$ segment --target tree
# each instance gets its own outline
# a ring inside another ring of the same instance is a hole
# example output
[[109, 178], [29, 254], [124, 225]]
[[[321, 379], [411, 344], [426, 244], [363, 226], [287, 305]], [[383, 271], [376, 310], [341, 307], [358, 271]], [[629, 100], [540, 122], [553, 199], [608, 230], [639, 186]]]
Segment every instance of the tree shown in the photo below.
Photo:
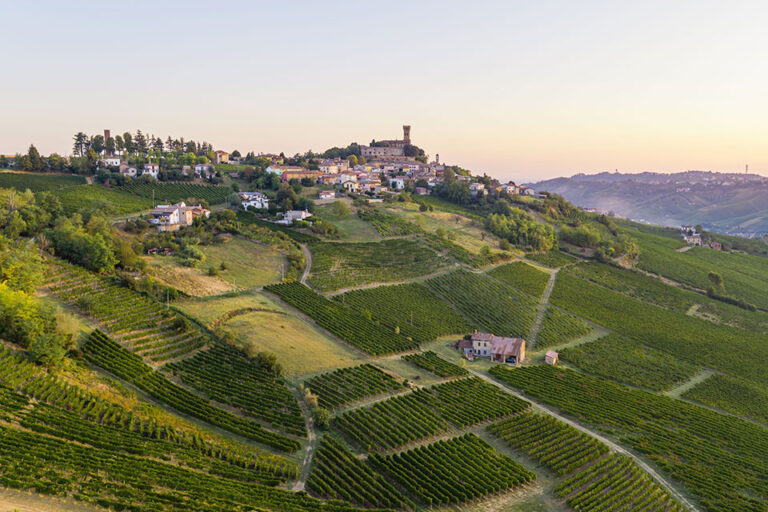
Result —
[[116, 142], [115, 138], [111, 137], [106, 140], [106, 149], [109, 154], [114, 154], [116, 149]]
[[65, 347], [67, 339], [63, 336], [51, 333], [46, 333], [35, 338], [28, 346], [28, 352], [33, 360], [49, 367], [57, 366], [65, 357], [68, 350]]
[[354, 167], [354, 166], [358, 165], [358, 160], [357, 156], [353, 155], [350, 155], [347, 159], [350, 167]]
[[241, 153], [236, 149], [232, 151], [231, 156], [231, 157], [236, 158], [237, 158], [241, 157]]
[[137, 130], [135, 137], [135, 150], [141, 155], [145, 155], [148, 149], [147, 140], [145, 136], [141, 131], [142, 130]]
[[27, 155], [30, 168], [25, 170], [40, 171], [45, 170], [45, 162], [38, 151], [34, 145], [30, 145]]
[[128, 132], [125, 132], [123, 135], [124, 147], [125, 151], [132, 154], [135, 150], [135, 148], [132, 135]]
[[80, 156], [83, 156], [85, 150], [85, 146], [87, 139], [87, 135], [82, 132], [78, 132], [74, 137], [73, 153]]
[[91, 142], [91, 147], [97, 154], [101, 154], [105, 148], [105, 143], [104, 136], [99, 134], [99, 135], [94, 136]]
[[330, 423], [330, 417], [331, 417], [330, 413], [327, 409], [320, 407], [315, 410], [315, 423], [319, 428], [324, 430], [328, 428]]
[[343, 217], [349, 215], [351, 211], [347, 203], [343, 201], [339, 200], [334, 202], [332, 206], [332, 210], [334, 214], [338, 217]]
[[708, 272], [708, 278], [712, 285], [707, 291], [710, 296], [718, 295], [721, 296], [726, 296], [726, 291], [723, 279], [719, 273], [715, 272]]

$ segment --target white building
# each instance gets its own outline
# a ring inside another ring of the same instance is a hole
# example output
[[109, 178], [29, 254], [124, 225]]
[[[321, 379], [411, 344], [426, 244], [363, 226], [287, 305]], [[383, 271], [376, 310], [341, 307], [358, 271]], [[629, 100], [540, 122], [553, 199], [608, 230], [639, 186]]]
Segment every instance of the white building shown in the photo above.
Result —
[[390, 179], [390, 186], [394, 188], [396, 190], [403, 190], [406, 186], [407, 181], [405, 177], [399, 176], [391, 178]]
[[309, 211], [305, 210], [291, 210], [282, 214], [282, 219], [276, 222], [276, 223], [288, 225], [292, 224], [295, 221], [305, 220], [307, 218], [311, 217], [312, 215]]
[[210, 178], [215, 172], [215, 168], [213, 164], [208, 164], [202, 163], [204, 164], [196, 164], [194, 168], [194, 172], [196, 177], [201, 177]]
[[319, 199], [323, 200], [334, 199], [335, 197], [335, 191], [331, 190], [325, 190], [319, 192]]
[[121, 163], [120, 157], [116, 156], [106, 156], [101, 158], [99, 162], [100, 166], [109, 167], [119, 167]]
[[249, 208], [260, 209], [267, 209], [269, 206], [269, 200], [263, 193], [259, 192], [242, 192], [238, 194], [242, 202], [243, 209], [248, 210]]
[[127, 164], [120, 164], [119, 169], [120, 174], [130, 177], [135, 178], [138, 174], [136, 167], [131, 166]]
[[142, 176], [148, 175], [153, 177], [153, 178], [157, 179], [159, 174], [159, 164], [150, 162], [145, 164], [142, 171]]

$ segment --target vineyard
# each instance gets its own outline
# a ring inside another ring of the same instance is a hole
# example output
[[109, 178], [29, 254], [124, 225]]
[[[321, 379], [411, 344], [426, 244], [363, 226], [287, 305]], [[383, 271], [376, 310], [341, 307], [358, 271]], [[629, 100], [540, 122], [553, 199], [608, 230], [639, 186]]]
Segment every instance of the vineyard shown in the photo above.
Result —
[[380, 467], [427, 505], [433, 506], [461, 503], [495, 494], [530, 483], [536, 479], [536, 475], [514, 461], [497, 452], [483, 440], [473, 434], [466, 435], [416, 448], [412, 450], [388, 456], [371, 455], [370, 459], [374, 465]]
[[182, 361], [168, 364], [163, 369], [167, 369], [184, 384], [202, 392], [216, 402], [229, 405], [252, 417], [265, 421], [272, 427], [299, 436], [306, 436], [306, 431], [304, 419], [295, 397], [287, 388], [283, 379], [272, 374], [270, 370], [263, 367], [254, 359], [247, 356], [243, 351], [231, 346], [218, 343], [211, 348]]
[[333, 298], [358, 312], [371, 314], [372, 319], [393, 330], [399, 328], [401, 334], [418, 343], [431, 341], [443, 335], [463, 333], [471, 331], [472, 327], [465, 319], [423, 285], [414, 283], [350, 291]]
[[163, 362], [186, 354], [205, 345], [208, 340], [199, 330], [184, 323], [182, 328], [176, 326], [177, 315], [165, 309], [158, 303], [138, 293], [114, 283], [107, 278], [95, 275], [79, 267], [56, 260], [49, 260], [46, 287], [48, 291], [62, 301], [76, 307], [102, 324], [104, 328], [133, 351], [153, 362]]
[[366, 364], [358, 366], [339, 369], [312, 378], [306, 381], [305, 385], [314, 394], [318, 396], [318, 402], [320, 406], [331, 409], [368, 398], [394, 392], [402, 389], [403, 385], [388, 374], [370, 364]]
[[[768, 360], [768, 347], [762, 335], [730, 326], [714, 324], [708, 321], [671, 311], [640, 301], [566, 274], [558, 277], [551, 299], [553, 303], [582, 317], [637, 340], [648, 346], [690, 363], [705, 366], [763, 384], [768, 384], [768, 375], [765, 371], [763, 361]], [[741, 356], [734, 357], [735, 352]]]
[[450, 430], [450, 426], [424, 403], [423, 391], [417, 391], [378, 402], [370, 406], [352, 410], [334, 418], [333, 425], [366, 451], [383, 450], [397, 448], [418, 440], [432, 437]]
[[360, 446], [368, 451], [398, 448], [419, 440], [431, 437], [450, 430], [449, 423], [459, 428], [517, 413], [526, 409], [530, 404], [507, 393], [477, 377], [461, 379], [430, 387], [418, 389], [406, 395], [395, 397], [368, 407], [352, 410], [334, 419], [335, 425]]
[[585, 335], [592, 331], [592, 327], [583, 320], [571, 314], [556, 307], [550, 305], [546, 310], [540, 330], [538, 332], [535, 342], [535, 347], [537, 350], [555, 344], [564, 343], [568, 341]]
[[546, 253], [534, 254], [527, 254], [525, 258], [551, 268], [558, 268], [570, 263], [577, 262], [576, 258], [558, 250], [552, 250]]
[[558, 486], [556, 492], [569, 506], [578, 511], [615, 512], [646, 510], [669, 512], [684, 512], [686, 509], [652, 479], [629, 458], [623, 455], [615, 454], [576, 474]]
[[380, 475], [372, 470], [368, 464], [356, 458], [331, 437], [325, 436], [314, 457], [312, 471], [306, 483], [307, 488], [317, 497], [344, 500], [364, 507], [377, 507], [395, 509], [415, 509], [415, 504], [389, 483]]
[[[250, 447], [245, 452], [240, 445], [237, 451], [214, 444], [202, 438], [197, 431], [183, 431], [157, 421], [147, 414], [133, 413], [114, 403], [99, 398], [82, 388], [70, 385], [49, 374], [20, 355], [6, 349], [0, 349], [0, 402], [7, 404], [6, 398], [10, 397], [17, 410], [28, 404], [27, 397], [36, 401], [34, 410], [22, 419], [26, 427], [38, 431], [44, 431], [61, 438], [67, 432], [67, 439], [98, 445], [117, 447], [135, 455], [165, 458], [172, 454], [178, 461], [196, 468], [209, 467], [209, 471], [222, 471], [229, 464], [236, 468], [243, 468], [253, 472], [251, 476], [260, 478], [264, 481], [280, 481], [297, 476], [297, 467], [284, 458]], [[12, 416], [3, 416], [6, 421], [14, 420]], [[21, 394], [10, 393], [10, 388]], [[203, 460], [210, 456], [213, 460]]]
[[360, 208], [357, 213], [359, 218], [371, 224], [379, 234], [385, 237], [390, 236], [398, 236], [414, 234], [424, 231], [414, 224], [403, 218], [385, 212], [377, 208]]
[[176, 203], [182, 201], [191, 201], [192, 205], [197, 202], [192, 200], [205, 200], [209, 205], [223, 203], [229, 195], [233, 193], [232, 189], [227, 186], [223, 186], [188, 183], [131, 183], [119, 187], [120, 189], [143, 198], [152, 199], [157, 203]]
[[589, 343], [566, 348], [560, 352], [560, 359], [577, 367], [586, 372], [632, 385], [659, 391], [669, 389], [681, 384], [698, 372], [700, 368], [695, 365], [680, 360], [660, 351], [646, 347], [639, 343], [623, 336], [615, 334], [610, 335]]
[[112, 188], [107, 188], [100, 185], [80, 185], [72, 187], [67, 187], [56, 191], [55, 195], [61, 202], [65, 213], [69, 215], [86, 210], [97, 210], [110, 215], [132, 214], [148, 210], [153, 206], [151, 200], [135, 196], [135, 195]]
[[294, 282], [267, 286], [265, 290], [275, 294], [281, 299], [309, 316], [321, 327], [354, 346], [368, 353], [376, 356], [416, 349], [416, 344], [403, 336], [376, 325], [361, 314], [345, 307], [318, 294], [309, 288], [299, 283]]
[[514, 447], [561, 476], [571, 472], [608, 452], [608, 447], [594, 438], [550, 416], [531, 412], [525, 412], [489, 426], [488, 430]]
[[684, 253], [678, 252], [661, 237], [647, 234], [638, 236], [641, 252], [638, 267], [642, 269], [700, 289], [707, 289], [711, 284], [707, 275], [713, 271], [721, 274], [729, 296], [737, 297], [762, 308], [768, 308], [768, 300], [764, 291], [768, 285], [768, 274], [764, 266], [765, 257], [746, 254], [730, 253], [695, 247]]
[[3, 425], [0, 429], [0, 485], [8, 488], [33, 490], [37, 493], [73, 497], [79, 500], [115, 510], [133, 510], [167, 512], [223, 512], [253, 510], [291, 510], [297, 512], [353, 512], [354, 506], [338, 501], [321, 501], [306, 495], [267, 486], [254, 482], [244, 482], [228, 475], [224, 477], [208, 474], [151, 458], [143, 458], [106, 449], [74, 443], [28, 431], [16, 430]]
[[510, 263], [495, 267], [488, 272], [488, 275], [505, 282], [510, 285], [535, 297], [541, 297], [550, 278], [549, 274], [521, 261], [517, 261]]
[[602, 429], [608, 429], [688, 488], [704, 510], [710, 512], [765, 511], [765, 498], [768, 494], [768, 471], [765, 466], [768, 455], [768, 429], [734, 417], [722, 414], [675, 399], [625, 387], [603, 379], [549, 366], [541, 366], [511, 369], [497, 365], [490, 370], [495, 378], [548, 404], [558, 407], [562, 412]]
[[532, 297], [494, 279], [485, 275], [470, 272], [462, 269], [430, 279], [425, 282], [426, 286], [456, 308], [476, 325], [482, 329], [497, 335], [523, 337], [527, 336], [533, 322], [537, 305], [537, 301]]
[[755, 419], [764, 423], [768, 423], [768, 392], [762, 387], [730, 377], [718, 374], [714, 374], [684, 393], [683, 398], [695, 401], [740, 415]]
[[40, 174], [9, 172], [0, 172], [0, 188], [13, 188], [22, 192], [29, 189], [33, 192], [50, 191], [67, 187], [82, 185], [87, 182], [83, 176], [56, 174]]
[[94, 331], [82, 347], [86, 360], [129, 382], [152, 397], [165, 403], [178, 411], [200, 419], [229, 431], [287, 452], [293, 452], [300, 448], [300, 442], [266, 430], [256, 423], [213, 406], [207, 401], [173, 383], [164, 376], [144, 363], [140, 357], [126, 350], [99, 331]]
[[342, 288], [372, 283], [396, 282], [432, 273], [444, 267], [448, 262], [447, 258], [427, 247], [419, 240], [397, 238], [379, 242], [347, 243], [315, 242], [310, 245], [313, 257], [312, 272], [309, 281], [314, 287], [322, 291], [330, 291]]
[[64, 383], [10, 350], [0, 349], [0, 416], [6, 421], [0, 428], [0, 485], [9, 488], [33, 490], [38, 493], [65, 496], [117, 510], [189, 511], [221, 511], [263, 509], [305, 511], [352, 511], [351, 506], [335, 501], [324, 502], [271, 487], [297, 477], [297, 466], [285, 459], [248, 447], [238, 452], [206, 441], [196, 434], [191, 434], [129, 412], [117, 405], [98, 399], [85, 390]]
[[406, 355], [401, 358], [416, 366], [424, 369], [440, 377], [460, 377], [468, 374], [467, 370], [445, 360], [441, 358], [435, 353], [431, 351], [421, 353]]

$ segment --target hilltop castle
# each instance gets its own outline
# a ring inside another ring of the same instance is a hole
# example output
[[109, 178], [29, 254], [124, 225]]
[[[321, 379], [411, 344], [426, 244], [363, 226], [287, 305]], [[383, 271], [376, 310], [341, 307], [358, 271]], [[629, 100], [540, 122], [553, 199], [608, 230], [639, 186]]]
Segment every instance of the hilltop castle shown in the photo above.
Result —
[[411, 144], [410, 133], [411, 125], [403, 125], [403, 140], [393, 140], [373, 141], [370, 146], [361, 146], [361, 155], [368, 160], [374, 159], [378, 160], [382, 159], [391, 160], [407, 160], [410, 158], [405, 155], [405, 147]]

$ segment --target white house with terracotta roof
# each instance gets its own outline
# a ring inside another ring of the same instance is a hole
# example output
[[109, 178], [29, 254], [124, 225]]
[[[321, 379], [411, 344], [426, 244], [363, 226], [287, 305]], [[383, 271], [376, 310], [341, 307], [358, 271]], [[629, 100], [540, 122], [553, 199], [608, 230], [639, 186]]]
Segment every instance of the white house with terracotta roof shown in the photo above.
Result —
[[244, 210], [248, 210], [249, 208], [260, 209], [267, 209], [269, 206], [269, 201], [265, 194], [258, 192], [242, 192], [238, 194], [241, 199], [241, 204]]

